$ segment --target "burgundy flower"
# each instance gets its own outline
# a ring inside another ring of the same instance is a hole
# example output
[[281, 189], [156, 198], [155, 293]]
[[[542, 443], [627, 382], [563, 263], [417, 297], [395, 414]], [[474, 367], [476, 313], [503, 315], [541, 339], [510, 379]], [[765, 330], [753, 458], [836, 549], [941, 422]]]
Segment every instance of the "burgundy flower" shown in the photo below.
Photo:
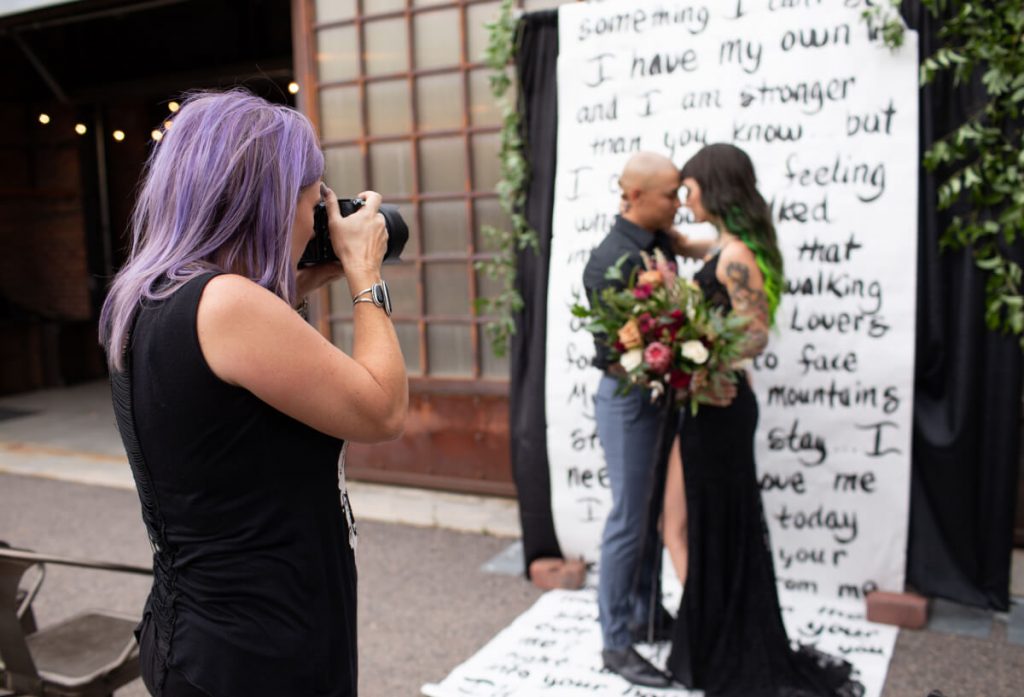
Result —
[[640, 300], [645, 300], [649, 298], [654, 290], [650, 285], [642, 284], [636, 286], [633, 290], [634, 297]]
[[656, 322], [650, 313], [646, 312], [637, 317], [637, 322], [641, 333], [645, 335], [654, 328]]
[[669, 382], [670, 386], [676, 389], [684, 389], [688, 387], [692, 379], [692, 374], [676, 370], [669, 373]]
[[644, 360], [652, 371], [657, 374], [663, 374], [667, 372], [671, 363], [672, 353], [670, 348], [660, 342], [653, 342], [647, 346], [644, 352]]

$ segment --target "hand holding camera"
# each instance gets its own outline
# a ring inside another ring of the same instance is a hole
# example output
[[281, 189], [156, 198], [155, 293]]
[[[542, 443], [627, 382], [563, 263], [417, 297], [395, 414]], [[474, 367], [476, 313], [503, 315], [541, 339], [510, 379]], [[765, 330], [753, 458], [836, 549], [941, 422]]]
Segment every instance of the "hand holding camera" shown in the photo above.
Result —
[[378, 214], [382, 198], [377, 192], [364, 192], [359, 198], [365, 202], [344, 216], [341, 209], [341, 202], [327, 186], [322, 185], [324, 210], [331, 249], [340, 261], [351, 281], [369, 275], [376, 281], [380, 274], [380, 266], [385, 255], [388, 235], [384, 219]]
[[[364, 192], [354, 199], [340, 199], [325, 185], [321, 185], [323, 200], [316, 208], [314, 216], [314, 235], [299, 262], [300, 267], [314, 266], [342, 259], [342, 250], [357, 244], [356, 238], [348, 242], [344, 237], [364, 221], [372, 218], [377, 223], [382, 221], [386, 230], [386, 246], [373, 267], [378, 270], [381, 260], [398, 259], [408, 239], [408, 228], [395, 206], [382, 205], [380, 195], [375, 192]], [[345, 264], [346, 270], [350, 269], [350, 264]]]

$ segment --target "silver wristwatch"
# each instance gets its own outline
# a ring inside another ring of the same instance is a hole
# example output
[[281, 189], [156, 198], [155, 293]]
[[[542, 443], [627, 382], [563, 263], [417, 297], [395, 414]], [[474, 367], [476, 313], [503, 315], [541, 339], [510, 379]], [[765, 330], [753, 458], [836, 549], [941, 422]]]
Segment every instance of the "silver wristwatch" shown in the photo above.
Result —
[[359, 292], [353, 297], [353, 305], [362, 302], [371, 303], [385, 311], [386, 315], [390, 317], [392, 313], [392, 306], [388, 286], [382, 278], [379, 282], [375, 283], [370, 287]]

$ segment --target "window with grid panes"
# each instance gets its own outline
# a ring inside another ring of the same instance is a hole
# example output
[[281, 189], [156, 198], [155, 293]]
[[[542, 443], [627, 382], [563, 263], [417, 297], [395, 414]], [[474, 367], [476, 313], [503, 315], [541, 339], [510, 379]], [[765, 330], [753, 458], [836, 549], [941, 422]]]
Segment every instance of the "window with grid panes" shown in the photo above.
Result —
[[[496, 282], [475, 270], [475, 263], [493, 253], [481, 232], [483, 225], [508, 226], [493, 189], [500, 175], [498, 158], [500, 114], [489, 91], [489, 69], [482, 63], [489, 36], [485, 24], [497, 17], [501, 3], [494, 0], [454, 2], [423, 0], [315, 0], [314, 37], [319, 125], [326, 158], [326, 180], [343, 197], [368, 189], [379, 191], [386, 202], [398, 205], [410, 228], [410, 239], [399, 263], [385, 265], [383, 275], [392, 290], [395, 323], [410, 377], [507, 380], [507, 360], [494, 358], [482, 327], [487, 318], [474, 316], [475, 298], [497, 292]], [[329, 317], [333, 341], [349, 352], [352, 343], [351, 302], [346, 284], [339, 282], [330, 290]], [[525, 10], [553, 7], [558, 2], [525, 2]]]

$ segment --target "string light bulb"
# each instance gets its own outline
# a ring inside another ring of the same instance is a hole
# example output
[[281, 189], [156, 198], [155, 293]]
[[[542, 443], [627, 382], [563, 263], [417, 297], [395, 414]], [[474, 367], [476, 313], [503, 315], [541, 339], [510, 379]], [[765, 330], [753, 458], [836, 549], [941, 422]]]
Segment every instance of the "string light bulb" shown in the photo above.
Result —
[[121, 142], [126, 138], [124, 131], [119, 129], [114, 131], [112, 135], [115, 141]]
[[85, 135], [87, 132], [87, 128], [85, 124], [81, 123], [77, 123], [74, 128], [75, 132], [80, 135]]
[[180, 104], [176, 101], [172, 101], [168, 103], [168, 108], [171, 113], [177, 113], [180, 108]]
[[300, 87], [298, 83], [293, 81], [288, 84], [288, 90], [292, 95], [296, 94], [300, 91]]
[[158, 129], [154, 129], [151, 133], [151, 137], [153, 141], [158, 142], [162, 140], [163, 136], [163, 132]]
[[45, 125], [50, 123], [51, 119], [49, 115], [45, 113], [40, 113], [38, 119], [40, 123]]
[[163, 123], [163, 126], [165, 130], [169, 130], [172, 126], [173, 124], [173, 120], [169, 119]]

